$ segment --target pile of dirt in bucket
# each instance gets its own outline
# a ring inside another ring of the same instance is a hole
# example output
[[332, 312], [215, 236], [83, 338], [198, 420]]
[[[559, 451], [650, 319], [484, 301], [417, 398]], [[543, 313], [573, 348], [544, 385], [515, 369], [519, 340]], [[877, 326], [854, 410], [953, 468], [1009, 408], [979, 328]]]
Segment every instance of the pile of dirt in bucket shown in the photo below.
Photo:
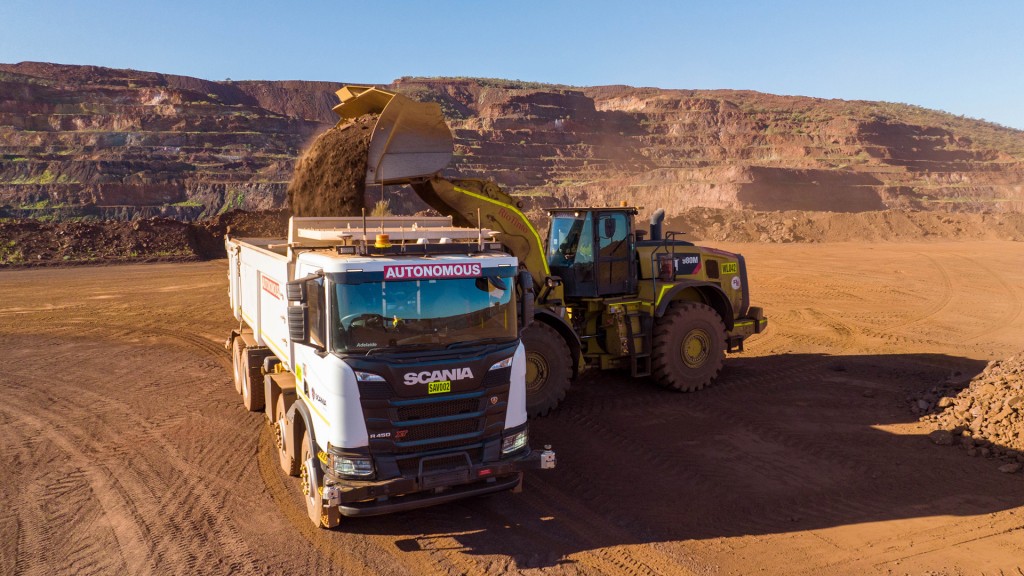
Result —
[[291, 212], [294, 216], [355, 216], [360, 214], [364, 204], [365, 182], [369, 142], [377, 115], [367, 114], [330, 129], [318, 136], [306, 150], [297, 164], [288, 188], [288, 199]]

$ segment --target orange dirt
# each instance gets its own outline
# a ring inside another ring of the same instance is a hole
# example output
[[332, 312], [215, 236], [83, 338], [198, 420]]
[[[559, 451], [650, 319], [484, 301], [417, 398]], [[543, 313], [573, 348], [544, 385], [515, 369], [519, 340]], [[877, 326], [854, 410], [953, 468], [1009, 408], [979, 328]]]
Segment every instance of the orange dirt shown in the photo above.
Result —
[[4, 352], [0, 433], [0, 574], [64, 573], [368, 574], [942, 574], [1021, 573], [1024, 563], [1024, 474], [999, 472], [1005, 462], [934, 444], [907, 403], [958, 373], [969, 382], [991, 361], [1018, 353], [1024, 336], [1024, 245], [1003, 241], [721, 245], [747, 256], [754, 304], [764, 306], [771, 319], [770, 331], [749, 340], [746, 353], [728, 357], [720, 382], [700, 393], [678, 394], [614, 373], [591, 372], [555, 413], [532, 424], [533, 444], [554, 443], [560, 460], [557, 470], [529, 474], [521, 495], [503, 494], [395, 516], [346, 521], [338, 531], [315, 530], [306, 519], [296, 480], [280, 473], [264, 416], [244, 411], [229, 379], [229, 357], [221, 344], [234, 324], [227, 308], [225, 261], [0, 271], [0, 345]]
[[367, 155], [370, 137], [377, 116], [368, 114], [341, 125], [328, 129], [317, 137], [304, 152], [296, 167], [288, 188], [288, 196], [291, 213], [296, 216], [356, 216], [364, 205], [365, 180], [367, 167]]

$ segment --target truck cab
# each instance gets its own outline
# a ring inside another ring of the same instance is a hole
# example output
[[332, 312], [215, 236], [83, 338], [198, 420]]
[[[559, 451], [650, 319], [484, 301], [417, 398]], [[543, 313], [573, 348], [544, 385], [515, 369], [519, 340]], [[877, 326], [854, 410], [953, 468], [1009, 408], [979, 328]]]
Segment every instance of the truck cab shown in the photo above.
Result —
[[[366, 516], [401, 511], [469, 496], [519, 488], [523, 470], [554, 466], [554, 453], [530, 450], [525, 399], [525, 354], [519, 335], [524, 316], [532, 319], [532, 282], [519, 273], [517, 259], [501, 250], [500, 244], [482, 241], [482, 231], [422, 226], [423, 219], [401, 223], [383, 240], [360, 243], [338, 222], [304, 222], [295, 217], [291, 241], [258, 239], [228, 240], [233, 265], [253, 272], [239, 275], [241, 319], [252, 328], [250, 354], [264, 349], [262, 403], [277, 438], [282, 468], [301, 477], [310, 519], [321, 526], [336, 526], [342, 516]], [[455, 242], [458, 236], [469, 236], [470, 242]]]

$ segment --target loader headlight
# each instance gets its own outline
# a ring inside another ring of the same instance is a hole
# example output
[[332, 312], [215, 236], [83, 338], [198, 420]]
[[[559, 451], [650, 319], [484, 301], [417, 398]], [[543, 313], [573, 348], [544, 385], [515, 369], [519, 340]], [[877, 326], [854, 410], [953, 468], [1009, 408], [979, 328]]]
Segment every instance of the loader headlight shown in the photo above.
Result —
[[489, 371], [511, 367], [513, 361], [513, 357], [509, 357], [494, 364], [489, 368]]
[[507, 455], [516, 452], [528, 446], [528, 430], [524, 427], [523, 429], [505, 436], [502, 443], [502, 454]]
[[384, 377], [380, 375], [373, 373], [358, 371], [356, 371], [355, 374], [357, 381], [362, 382], [384, 382], [386, 381]]
[[374, 467], [372, 458], [366, 457], [351, 457], [332, 454], [328, 454], [328, 467], [334, 475], [350, 478], [368, 478], [374, 474]]

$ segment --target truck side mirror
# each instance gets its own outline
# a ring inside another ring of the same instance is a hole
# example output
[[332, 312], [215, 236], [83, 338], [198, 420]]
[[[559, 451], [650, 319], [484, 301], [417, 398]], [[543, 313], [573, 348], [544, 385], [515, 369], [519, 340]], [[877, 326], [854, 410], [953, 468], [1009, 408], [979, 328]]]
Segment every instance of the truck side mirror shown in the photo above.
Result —
[[309, 337], [308, 306], [305, 304], [287, 307], [287, 319], [289, 334], [289, 338], [292, 342], [303, 344], [308, 343]]
[[524, 330], [527, 326], [533, 322], [535, 309], [535, 298], [533, 281], [532, 276], [528, 270], [520, 270], [518, 279], [521, 289], [522, 298], [520, 303], [521, 309], [521, 314], [520, 331]]
[[302, 278], [293, 280], [286, 283], [286, 299], [290, 302], [306, 302], [307, 298], [307, 291], [306, 284], [311, 280], [321, 277], [323, 274], [311, 274]]
[[306, 300], [305, 283], [305, 279], [299, 279], [297, 280], [293, 280], [286, 283], [286, 297], [289, 302], [303, 302]]

